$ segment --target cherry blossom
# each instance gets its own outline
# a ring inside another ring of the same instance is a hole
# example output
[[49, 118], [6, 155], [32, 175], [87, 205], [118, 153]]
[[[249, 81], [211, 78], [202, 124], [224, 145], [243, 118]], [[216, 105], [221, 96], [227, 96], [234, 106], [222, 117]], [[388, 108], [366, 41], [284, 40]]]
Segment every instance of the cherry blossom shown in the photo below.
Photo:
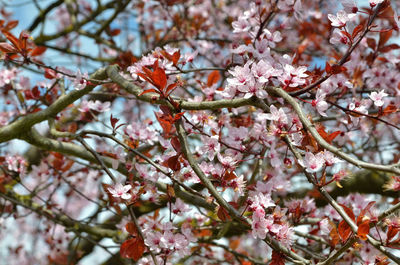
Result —
[[307, 68], [303, 66], [297, 67], [297, 68], [289, 64], [285, 64], [283, 68], [283, 74], [280, 76], [278, 78], [283, 85], [291, 87], [296, 87], [305, 84], [306, 82], [305, 78], [308, 76], [305, 72], [307, 71]]
[[73, 80], [73, 84], [76, 90], [80, 90], [86, 87], [88, 83], [87, 79], [89, 79], [87, 72], [82, 75], [79, 69], [78, 69], [76, 73], [76, 75], [74, 79]]
[[353, 0], [340, 0], [341, 3], [344, 8], [344, 10], [345, 12], [350, 14], [351, 13], [356, 13], [358, 12], [358, 8], [356, 2]]
[[120, 183], [118, 183], [112, 187], [108, 188], [108, 190], [112, 196], [116, 198], [120, 198], [124, 200], [128, 200], [131, 199], [132, 195], [128, 192], [131, 190], [132, 186], [130, 185], [123, 185]]
[[389, 95], [383, 91], [385, 90], [382, 90], [378, 92], [373, 91], [369, 96], [372, 101], [373, 101], [375, 106], [380, 107], [384, 105], [384, 100], [382, 99]]
[[335, 45], [342, 44], [349, 44], [350, 42], [350, 41], [347, 36], [342, 33], [340, 29], [336, 28], [335, 28], [332, 33], [332, 37], [330, 39], [330, 43]]
[[316, 108], [318, 112], [321, 116], [327, 116], [325, 112], [328, 108], [328, 104], [325, 100], [326, 94], [321, 90], [317, 90], [317, 92], [315, 100], [312, 101], [312, 106]]
[[325, 160], [324, 155], [323, 153], [318, 153], [314, 155], [312, 152], [306, 152], [304, 159], [298, 161], [301, 166], [305, 168], [306, 171], [311, 173], [320, 171], [325, 164]]
[[345, 12], [347, 11], [341, 10], [335, 16], [331, 14], [328, 14], [328, 17], [331, 22], [331, 25], [334, 27], [343, 27], [347, 25], [345, 24], [355, 16], [355, 14], [349, 14]]

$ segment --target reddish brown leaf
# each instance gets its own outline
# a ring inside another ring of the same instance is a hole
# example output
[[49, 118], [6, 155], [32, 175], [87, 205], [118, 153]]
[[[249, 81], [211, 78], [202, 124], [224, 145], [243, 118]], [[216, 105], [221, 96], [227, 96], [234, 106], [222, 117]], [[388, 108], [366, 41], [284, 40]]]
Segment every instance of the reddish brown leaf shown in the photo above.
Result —
[[358, 226], [357, 235], [360, 239], [365, 240], [363, 241], [367, 240], [367, 235], [369, 234], [370, 226], [370, 221], [369, 219], [363, 222]]
[[173, 118], [173, 120], [174, 122], [180, 120], [178, 119], [182, 119], [181, 118], [184, 114], [186, 112], [179, 112], [181, 113], [177, 113]]
[[154, 89], [148, 89], [146, 90], [145, 90], [138, 95], [139, 96], [141, 96], [148, 93], [155, 93], [159, 94], [161, 93]]
[[362, 31], [364, 26], [361, 24], [360, 24], [354, 28], [352, 35], [352, 39], [354, 39], [357, 35], [359, 33]]
[[128, 222], [125, 226], [127, 232], [132, 235], [137, 236], [138, 234], [137, 229], [133, 222]]
[[339, 235], [335, 224], [331, 221], [330, 221], [332, 228], [329, 235], [330, 235], [331, 241], [330, 239], [330, 244], [333, 248], [334, 247], [338, 244], [340, 240], [340, 236]]
[[155, 69], [152, 75], [152, 79], [154, 83], [155, 86], [161, 91], [164, 89], [167, 83], [167, 77], [164, 70], [162, 68], [159, 68]]
[[231, 218], [229, 214], [226, 209], [221, 206], [219, 206], [217, 213], [218, 218], [222, 221], [225, 222], [231, 220]]
[[388, 30], [390, 31], [386, 31], [380, 32], [380, 36], [379, 40], [378, 45], [379, 48], [383, 46], [388, 41], [392, 35], [392, 31], [394, 30]]
[[342, 204], [339, 205], [344, 209], [344, 210], [349, 217], [354, 221], [355, 221], [355, 216], [352, 210], [346, 206]]
[[7, 31], [2, 31], [2, 32], [6, 37], [13, 45], [17, 50], [20, 50], [19, 41], [15, 36]]
[[0, 50], [5, 53], [16, 53], [18, 52], [11, 44], [7, 43], [0, 43]]
[[121, 30], [122, 29], [114, 29], [109, 32], [109, 36], [116, 36], [120, 34]]
[[33, 56], [38, 56], [44, 53], [47, 49], [47, 48], [43, 46], [39, 46], [37, 47], [31, 51], [30, 55]]
[[179, 158], [180, 154], [173, 156], [167, 159], [167, 162], [166, 160], [165, 166], [167, 166], [174, 171], [179, 171], [181, 169], [181, 165], [179, 161]]
[[123, 242], [120, 248], [120, 253], [121, 257], [133, 259], [135, 261], [139, 260], [142, 256], [146, 248], [143, 240], [139, 237], [134, 237]]
[[367, 42], [368, 46], [369, 47], [373, 50], [377, 49], [376, 48], [376, 40], [372, 38], [367, 38]]
[[370, 201], [364, 209], [362, 209], [362, 210], [357, 218], [357, 222], [355, 223], [358, 225], [365, 221], [364, 220], [365, 215], [376, 202], [375, 201], [371, 201], [371, 203]]
[[394, 44], [390, 44], [382, 47], [378, 50], [382, 53], [385, 53], [395, 49], [400, 49], [400, 46], [398, 44], [392, 43]]
[[45, 71], [44, 77], [48, 79], [52, 79], [56, 78], [57, 74], [54, 70], [46, 68]]
[[351, 227], [343, 220], [339, 223], [338, 228], [338, 232], [341, 238], [343, 243], [347, 241], [350, 236], [352, 232]]
[[180, 142], [178, 138], [179, 137], [174, 136], [176, 137], [172, 137], [171, 142], [171, 144], [176, 152], [179, 153], [181, 153], [181, 147]]
[[172, 83], [174, 84], [170, 84], [167, 88], [166, 91], [166, 95], [169, 95], [178, 84], [176, 83]]
[[173, 64], [176, 65], [177, 65], [178, 62], [180, 58], [181, 54], [180, 55], [180, 50], [179, 50], [173, 54], [171, 59], [172, 59]]
[[273, 250], [271, 259], [270, 263], [267, 264], [270, 265], [284, 265], [285, 263], [285, 259], [283, 255], [284, 254], [279, 253], [279, 252], [274, 251]]
[[223, 178], [224, 180], [229, 181], [237, 178], [236, 174], [232, 171], [228, 171], [228, 170], [224, 172]]
[[218, 82], [221, 76], [219, 71], [217, 70], [215, 70], [211, 72], [208, 77], [207, 82], [207, 86], [209, 87]]

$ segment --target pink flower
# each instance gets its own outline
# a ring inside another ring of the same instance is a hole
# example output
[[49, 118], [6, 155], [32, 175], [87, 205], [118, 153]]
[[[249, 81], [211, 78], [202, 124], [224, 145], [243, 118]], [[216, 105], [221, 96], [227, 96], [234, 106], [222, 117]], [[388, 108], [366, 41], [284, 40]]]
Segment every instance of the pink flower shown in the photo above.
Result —
[[253, 213], [252, 220], [252, 234], [254, 238], [266, 239], [265, 238], [268, 231], [268, 227], [269, 227], [273, 225], [273, 220], [265, 218], [265, 212], [263, 209], [259, 208]]
[[375, 106], [380, 107], [384, 105], [384, 103], [383, 98], [389, 95], [383, 91], [385, 90], [382, 90], [378, 93], [374, 91], [369, 96], [372, 101], [373, 101]]
[[128, 193], [131, 189], [132, 186], [130, 185], [124, 185], [124, 187], [121, 183], [117, 183], [114, 187], [115, 188], [108, 188], [108, 190], [112, 195], [113, 197], [120, 198], [124, 200], [129, 200], [132, 196], [132, 195]]
[[252, 78], [253, 80], [253, 76], [251, 72], [249, 67], [252, 62], [250, 61], [248, 61], [243, 67], [239, 66], [236, 66], [233, 70], [229, 70], [229, 72], [233, 77], [227, 79], [227, 81], [229, 85], [237, 86], [246, 85]]
[[260, 114], [260, 119], [265, 120], [265, 119], [275, 121], [281, 124], [287, 124], [288, 122], [288, 118], [283, 109], [284, 108], [280, 108], [279, 110], [273, 105], [271, 105], [270, 108], [270, 113], [268, 114]]
[[354, 0], [340, 0], [340, 1], [344, 8], [344, 11], [348, 13], [356, 13], [358, 12], [358, 8], [357, 5]]
[[250, 199], [252, 202], [250, 206], [250, 209], [255, 210], [260, 209], [258, 208], [263, 209], [275, 206], [276, 205], [269, 194], [267, 194], [259, 193], [255, 195], [250, 197]]
[[232, 24], [233, 30], [234, 28], [233, 33], [247, 32], [249, 31], [251, 27], [249, 23], [245, 18], [241, 17], [240, 16], [238, 20], [233, 22]]
[[215, 156], [215, 154], [220, 152], [220, 144], [218, 140], [218, 135], [215, 135], [210, 137], [206, 136], [203, 136], [201, 137], [202, 141], [202, 145], [200, 149], [203, 153], [207, 153], [209, 155], [207, 156], [209, 160], [213, 160]]
[[171, 209], [173, 213], [179, 216], [180, 216], [184, 215], [182, 214], [191, 210], [189, 208], [181, 199], [177, 198], [174, 204], [173, 203]]
[[308, 76], [305, 72], [308, 70], [305, 66], [301, 66], [296, 68], [293, 66], [289, 64], [285, 64], [283, 68], [283, 73], [282, 75], [278, 77], [279, 81], [286, 86], [292, 87], [296, 87], [305, 84], [306, 80], [304, 79]]
[[317, 108], [318, 113], [322, 116], [327, 116], [325, 112], [327, 110], [328, 106], [327, 102], [325, 100], [326, 94], [320, 89], [318, 89], [316, 95], [316, 99], [312, 101], [312, 106]]
[[78, 68], [75, 79], [73, 79], [73, 84], [75, 89], [78, 90], [84, 89], [87, 85], [87, 79], [89, 79], [88, 74], [86, 73], [83, 74], [83, 76]]
[[349, 20], [355, 16], [355, 14], [347, 14], [344, 10], [340, 10], [335, 16], [331, 14], [328, 14], [328, 18], [331, 22], [331, 25], [334, 27], [344, 27]]
[[327, 166], [331, 166], [335, 164], [335, 163], [342, 162], [342, 160], [334, 156], [334, 154], [329, 151], [325, 150], [322, 153], [323, 157], [325, 161], [325, 163]]
[[87, 112], [91, 109], [98, 112], [105, 112], [110, 110], [111, 103], [109, 102], [102, 102], [98, 100], [94, 101], [88, 101], [84, 100], [83, 102], [82, 100], [81, 106], [82, 107], [78, 108], [81, 112]]
[[268, 43], [270, 47], [275, 48], [276, 45], [275, 44], [276, 42], [280, 42], [282, 39], [281, 33], [278, 31], [273, 32], [275, 33], [271, 33], [268, 29], [264, 29], [263, 32], [262, 37], [266, 36], [266, 40], [270, 43]]
[[322, 170], [323, 165], [325, 165], [325, 161], [323, 153], [321, 153], [321, 152], [315, 155], [313, 153], [309, 152], [308, 151], [305, 155], [304, 160], [300, 160], [298, 161], [300, 165], [306, 169], [306, 171], [311, 173], [319, 171], [321, 168]]
[[330, 43], [334, 45], [342, 44], [346, 44], [350, 43], [348, 37], [342, 33], [340, 29], [335, 28], [330, 39]]

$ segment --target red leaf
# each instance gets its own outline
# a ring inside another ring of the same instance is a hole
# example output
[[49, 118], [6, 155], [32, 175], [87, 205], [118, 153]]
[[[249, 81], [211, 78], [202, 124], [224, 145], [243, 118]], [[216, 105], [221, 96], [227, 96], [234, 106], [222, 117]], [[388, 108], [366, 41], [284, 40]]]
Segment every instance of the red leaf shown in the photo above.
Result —
[[171, 84], [167, 87], [166, 92], [167, 95], [169, 95], [169, 92], [173, 92], [171, 91], [179, 84], [175, 83], [172, 83], [174, 84]]
[[272, 253], [271, 262], [267, 265], [284, 265], [285, 263], [285, 259], [283, 255], [284, 254], [278, 253], [280, 252], [273, 251]]
[[354, 39], [357, 35], [359, 33], [363, 30], [363, 25], [361, 24], [357, 26], [356, 26], [353, 31], [352, 35], [352, 39]]
[[376, 43], [375, 39], [371, 38], [367, 38], [367, 42], [368, 46], [369, 47], [373, 50], [377, 49], [376, 48]]
[[57, 74], [54, 70], [46, 68], [45, 71], [45, 75], [44, 73], [45, 78], [49, 79], [53, 79], [56, 78]]
[[125, 226], [125, 227], [127, 231], [130, 235], [137, 236], [138, 234], [137, 228], [136, 227], [133, 222], [128, 222]]
[[110, 31], [108, 35], [111, 36], [116, 36], [120, 34], [121, 30], [122, 29], [114, 29]]
[[330, 144], [341, 132], [342, 131], [336, 131], [332, 133], [328, 134], [325, 130], [325, 127], [322, 125], [317, 123], [316, 128], [318, 132], [321, 136], [326, 141]]
[[148, 89], [146, 90], [145, 90], [137, 96], [141, 96], [147, 93], [151, 93], [151, 92], [159, 94], [161, 93], [154, 89]]
[[32, 94], [34, 99], [38, 99], [40, 96], [40, 92], [38, 88], [38, 86], [35, 86], [32, 90]]
[[9, 21], [4, 27], [5, 28], [3, 29], [8, 31], [14, 28], [18, 25], [19, 21], [17, 20], [11, 20], [13, 21]]
[[112, 115], [112, 113], [110, 117], [110, 122], [112, 126], [113, 130], [114, 129], [116, 124], [118, 123], [119, 119], [118, 118], [114, 118]]
[[331, 70], [331, 67], [329, 63], [327, 62], [326, 61], [326, 65], [325, 69], [326, 73], [330, 74]]
[[31, 51], [30, 55], [33, 56], [38, 56], [44, 53], [47, 49], [47, 48], [43, 46], [39, 46], [37, 47]]
[[382, 47], [378, 50], [382, 53], [385, 53], [395, 49], [400, 49], [400, 46], [398, 44], [392, 43], [394, 44], [390, 44]]
[[172, 61], [174, 65], [178, 65], [177, 64], [180, 58], [181, 54], [180, 55], [180, 50], [179, 50], [173, 54], [172, 57]]
[[371, 201], [371, 203], [370, 201], [364, 209], [363, 208], [359, 215], [357, 219], [357, 220], [356, 224], [358, 225], [362, 223], [365, 215], [367, 211], [369, 211], [372, 206], [376, 203], [375, 201]]
[[379, 48], [383, 46], [390, 38], [392, 35], [392, 31], [394, 30], [388, 30], [390, 31], [386, 31], [380, 32], [380, 36], [379, 40], [378, 45]]
[[331, 143], [339, 134], [340, 136], [341, 131], [336, 131], [328, 135], [326, 141], [327, 139], [327, 142]]
[[178, 138], [179, 137], [174, 136], [176, 137], [172, 137], [171, 142], [171, 144], [176, 152], [179, 153], [181, 153], [181, 147], [180, 142]]
[[180, 154], [173, 156], [167, 159], [167, 161], [163, 164], [166, 166], [167, 166], [174, 171], [179, 171], [181, 169], [181, 165], [179, 161], [179, 158]]
[[357, 235], [360, 239], [365, 240], [363, 241], [367, 240], [367, 235], [369, 234], [370, 226], [370, 221], [369, 219], [363, 222], [358, 226]]
[[19, 41], [14, 35], [6, 31], [2, 31], [2, 32], [6, 37], [13, 45], [17, 50], [20, 50]]
[[178, 113], [174, 116], [173, 121], [175, 122], [179, 120], [180, 118], [181, 120], [181, 118], [184, 114], [186, 112], [181, 112], [179, 113]]
[[0, 43], [0, 50], [5, 53], [16, 53], [19, 51], [15, 49], [11, 44], [7, 43]]
[[352, 232], [351, 227], [343, 220], [339, 223], [338, 228], [338, 232], [341, 238], [343, 243], [347, 241], [350, 236]]
[[400, 226], [399, 228], [397, 227], [393, 227], [395, 226], [391, 225], [388, 227], [387, 236], [386, 242], [390, 242], [397, 234], [400, 230]]
[[167, 77], [164, 70], [161, 68], [156, 68], [152, 74], [152, 79], [154, 83], [155, 86], [161, 91], [164, 89], [167, 83]]
[[211, 72], [208, 77], [207, 82], [207, 86], [210, 87], [214, 84], [218, 82], [221, 76], [219, 71], [217, 70], [215, 70]]
[[142, 239], [138, 237], [134, 237], [136, 238], [129, 239], [123, 242], [120, 248], [120, 253], [121, 257], [133, 259], [135, 261], [139, 260], [142, 257], [145, 250], [145, 245], [143, 239]]
[[218, 218], [222, 221], [225, 222], [231, 220], [231, 218], [227, 210], [221, 206], [219, 206], [217, 213]]
[[224, 172], [223, 178], [224, 180], [229, 181], [237, 178], [236, 174], [232, 171], [228, 171], [228, 170]]
[[344, 210], [349, 217], [354, 221], [355, 221], [355, 216], [352, 210], [346, 206], [342, 204], [339, 205], [344, 209]]
[[330, 244], [333, 248], [334, 247], [338, 244], [340, 240], [340, 236], [339, 235], [336, 227], [334, 223], [330, 221], [332, 224], [332, 228], [329, 235], [330, 235], [331, 241], [330, 239]]

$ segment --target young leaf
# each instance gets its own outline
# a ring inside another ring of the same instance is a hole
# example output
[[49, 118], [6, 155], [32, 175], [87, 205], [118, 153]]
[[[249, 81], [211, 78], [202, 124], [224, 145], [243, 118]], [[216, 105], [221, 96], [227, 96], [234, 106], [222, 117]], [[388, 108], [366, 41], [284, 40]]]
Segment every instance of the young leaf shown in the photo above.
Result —
[[133, 259], [135, 261], [139, 260], [142, 257], [146, 247], [143, 240], [139, 237], [134, 237], [123, 242], [120, 248], [120, 253], [121, 257]]
[[208, 77], [207, 82], [207, 86], [210, 87], [218, 82], [221, 76], [219, 71], [217, 70], [215, 70], [211, 72]]

